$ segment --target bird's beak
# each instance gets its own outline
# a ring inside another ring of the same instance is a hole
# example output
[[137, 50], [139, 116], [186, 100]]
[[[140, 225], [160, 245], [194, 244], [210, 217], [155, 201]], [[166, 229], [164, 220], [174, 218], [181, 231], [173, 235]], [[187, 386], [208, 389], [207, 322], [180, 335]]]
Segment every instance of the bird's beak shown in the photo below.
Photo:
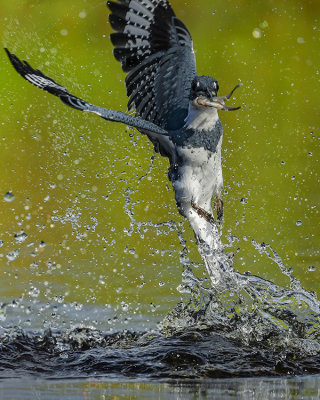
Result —
[[225, 105], [225, 102], [230, 99], [236, 89], [243, 85], [240, 82], [227, 96], [217, 97], [212, 97], [212, 99], [210, 99], [204, 96], [200, 96], [195, 99], [195, 103], [200, 106], [213, 107], [219, 110], [230, 111], [232, 111], [240, 109], [242, 107], [230, 107]]

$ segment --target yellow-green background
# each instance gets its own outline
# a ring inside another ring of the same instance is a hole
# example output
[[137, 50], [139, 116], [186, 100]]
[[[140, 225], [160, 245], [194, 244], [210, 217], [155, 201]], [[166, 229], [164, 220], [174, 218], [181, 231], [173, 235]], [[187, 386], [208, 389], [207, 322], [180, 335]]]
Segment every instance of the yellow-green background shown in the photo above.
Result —
[[[0, 250], [1, 300], [8, 301], [22, 297], [27, 300], [95, 305], [129, 305], [129, 312], [164, 311], [172, 308], [180, 294], [175, 289], [181, 281], [182, 268], [179, 259], [182, 248], [175, 229], [148, 226], [143, 237], [136, 230], [129, 236], [130, 220], [125, 211], [126, 197], [130, 187], [130, 205], [136, 221], [155, 224], [174, 220], [181, 228], [182, 218], [177, 212], [171, 187], [167, 177], [168, 161], [157, 156], [150, 173], [152, 146], [145, 137], [122, 126], [68, 108], [56, 99], [27, 83], [14, 71], [3, 50], [0, 55], [0, 195], [12, 190], [15, 197], [10, 203], [0, 198], [0, 238], [4, 243]], [[319, 180], [320, 28], [320, 3], [316, 1], [261, 1], [209, 0], [187, 1], [171, 0], [175, 12], [187, 25], [193, 37], [199, 74], [213, 75], [219, 82], [221, 94], [226, 94], [239, 80], [245, 85], [235, 93], [234, 104], [245, 104], [241, 111], [221, 114], [224, 131], [224, 144], [225, 220], [223, 230], [223, 242], [229, 234], [238, 237], [231, 250], [235, 252], [235, 268], [241, 272], [248, 271], [287, 286], [288, 281], [274, 264], [252, 246], [251, 240], [269, 243], [307, 289], [319, 292], [320, 196]], [[0, 0], [0, 23], [1, 43], [74, 93], [94, 104], [125, 111], [127, 99], [124, 87], [124, 75], [118, 62], [113, 59], [108, 11], [103, 1], [65, 0], [46, 1]], [[190, 228], [183, 223], [191, 261], [200, 262]], [[17, 243], [14, 236], [22, 230], [29, 235], [23, 243]], [[7, 254], [18, 249], [20, 253], [14, 261], [8, 261]], [[200, 267], [194, 271], [202, 278], [207, 273]]]

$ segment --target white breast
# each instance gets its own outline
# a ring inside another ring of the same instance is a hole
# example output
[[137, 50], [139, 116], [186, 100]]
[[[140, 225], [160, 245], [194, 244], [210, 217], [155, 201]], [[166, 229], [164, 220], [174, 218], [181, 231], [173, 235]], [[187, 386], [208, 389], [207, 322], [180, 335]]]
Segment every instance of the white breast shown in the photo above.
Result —
[[195, 148], [177, 147], [177, 153], [179, 157], [178, 178], [173, 184], [176, 193], [176, 197], [188, 207], [192, 200], [209, 212], [211, 212], [211, 201], [213, 196], [220, 194], [223, 186], [222, 170], [221, 163], [221, 150], [222, 136], [217, 147], [217, 151], [214, 153], [208, 151], [203, 148]]
[[172, 183], [175, 190], [175, 197], [180, 213], [188, 219], [197, 239], [205, 243], [211, 248], [213, 248], [214, 238], [212, 225], [208, 222], [193, 209], [191, 202], [193, 202], [212, 215], [212, 198], [221, 193], [223, 185], [221, 162], [221, 150], [222, 136], [217, 147], [217, 151], [213, 153], [208, 151], [203, 148], [195, 148], [177, 147], [177, 152], [179, 156], [179, 162], [177, 174], [177, 179], [173, 180]]
[[188, 114], [185, 120], [185, 128], [189, 129], [193, 129], [199, 131], [208, 131], [213, 130], [217, 121], [219, 120], [218, 111], [215, 107], [196, 107], [190, 101], [189, 105], [189, 109]]

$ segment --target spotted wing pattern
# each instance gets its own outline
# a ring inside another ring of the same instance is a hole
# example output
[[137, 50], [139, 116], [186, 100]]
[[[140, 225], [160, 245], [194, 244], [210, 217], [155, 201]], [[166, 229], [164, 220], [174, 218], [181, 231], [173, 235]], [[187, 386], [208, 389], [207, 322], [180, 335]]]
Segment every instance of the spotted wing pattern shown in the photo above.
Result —
[[60, 98], [62, 102], [71, 107], [80, 110], [94, 113], [107, 120], [119, 122], [135, 127], [145, 133], [152, 132], [162, 135], [168, 135], [167, 131], [154, 124], [149, 121], [146, 121], [140, 118], [128, 115], [122, 112], [111, 110], [93, 105], [69, 93], [66, 88], [57, 83], [52, 79], [43, 74], [40, 70], [33, 69], [26, 61], [22, 61], [16, 56], [5, 49], [6, 52], [13, 66], [20, 75], [28, 81], [39, 88], [44, 90]]
[[121, 64], [124, 71], [128, 73], [126, 80], [127, 94], [130, 98], [128, 104], [129, 111], [135, 109], [137, 115], [144, 119], [149, 120], [166, 129], [173, 130], [181, 128], [187, 115], [191, 84], [196, 72], [196, 66], [191, 36], [187, 28], [182, 21], [177, 18], [167, 0], [119, 0], [117, 1], [108, 1], [107, 4], [111, 11], [109, 19], [112, 27], [115, 31], [111, 36], [111, 40], [114, 46], [114, 56]]

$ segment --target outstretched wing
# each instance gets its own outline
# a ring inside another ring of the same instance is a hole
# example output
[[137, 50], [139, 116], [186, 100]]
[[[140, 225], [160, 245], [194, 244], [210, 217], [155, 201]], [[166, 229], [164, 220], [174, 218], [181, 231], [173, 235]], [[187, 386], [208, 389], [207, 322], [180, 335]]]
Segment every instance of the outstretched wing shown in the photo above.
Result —
[[167, 131], [149, 121], [146, 121], [140, 118], [131, 116], [119, 111], [111, 110], [93, 105], [69, 93], [66, 88], [60, 85], [50, 78], [45, 75], [39, 70], [33, 69], [26, 61], [22, 61], [7, 49], [5, 50], [13, 66], [20, 75], [28, 81], [39, 88], [44, 90], [60, 98], [61, 101], [67, 105], [78, 110], [90, 112], [94, 113], [107, 120], [111, 121], [124, 123], [124, 124], [135, 127], [145, 133], [152, 132], [162, 135], [168, 135]]
[[188, 111], [191, 84], [196, 74], [196, 65], [191, 36], [183, 22], [176, 18], [172, 9], [167, 0], [119, 0], [106, 2], [111, 11], [109, 19], [112, 26], [116, 33], [111, 34], [111, 40], [114, 46], [114, 57], [121, 62], [124, 72], [128, 72], [126, 79], [127, 94], [130, 98], [128, 105], [129, 110], [135, 109], [137, 115], [144, 119], [150, 120], [165, 129], [170, 130], [175, 130], [182, 127]]

